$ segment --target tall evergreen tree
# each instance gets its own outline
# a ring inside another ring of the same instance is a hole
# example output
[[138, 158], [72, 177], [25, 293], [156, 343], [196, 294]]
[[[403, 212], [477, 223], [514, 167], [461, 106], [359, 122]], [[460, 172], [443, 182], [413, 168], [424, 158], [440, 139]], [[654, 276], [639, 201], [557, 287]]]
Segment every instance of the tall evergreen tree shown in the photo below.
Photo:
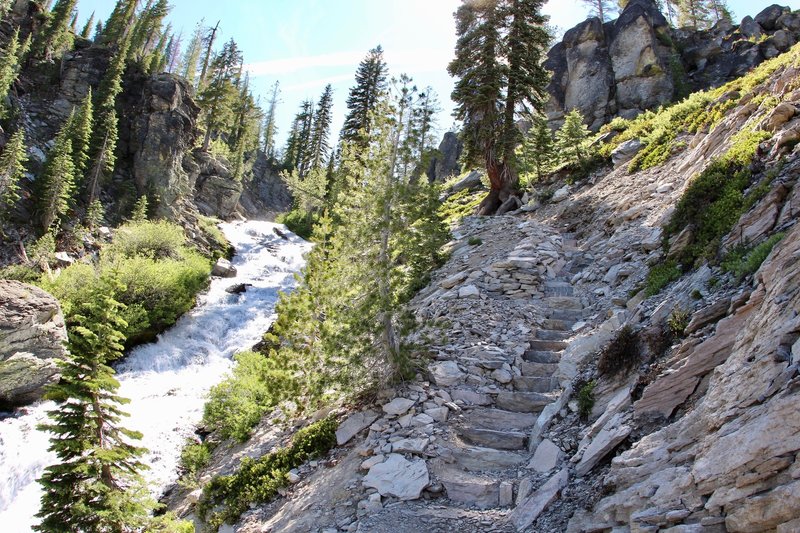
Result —
[[19, 29], [17, 29], [11, 39], [0, 54], [0, 118], [5, 118], [8, 112], [6, 104], [6, 99], [12, 86], [16, 80], [19, 74], [21, 61], [21, 47], [19, 39]]
[[80, 36], [85, 39], [90, 39], [92, 30], [94, 28], [95, 18], [95, 12], [93, 12], [83, 27], [80, 33]]
[[360, 64], [356, 73], [356, 85], [351, 88], [347, 100], [347, 112], [340, 139], [344, 141], [357, 141], [364, 147], [371, 129], [370, 118], [372, 113], [376, 110], [382, 96], [386, 92], [388, 71], [383, 56], [383, 50], [381, 46], [377, 47], [369, 51], [366, 57]]
[[94, 39], [102, 44], [110, 46], [120, 47], [127, 42], [129, 47], [130, 42], [128, 38], [134, 25], [139, 0], [117, 0], [115, 7], [105, 24], [101, 27], [102, 33]]
[[36, 56], [46, 59], [49, 59], [58, 54], [72, 45], [72, 40], [74, 36], [69, 26], [71, 20], [78, 0], [56, 0], [52, 10], [49, 14], [47, 21], [44, 26], [36, 36], [33, 45], [33, 51]]
[[249, 76], [246, 74], [241, 86], [238, 99], [234, 103], [233, 110], [235, 117], [234, 128], [230, 135], [229, 143], [233, 153], [233, 176], [236, 181], [241, 181], [245, 173], [245, 153], [257, 151], [259, 142], [259, 126], [262, 118], [261, 111], [258, 107], [249, 89]]
[[711, 5], [709, 0], [678, 0], [678, 22], [681, 27], [688, 27], [695, 31], [706, 29], [710, 28], [715, 23]]
[[131, 444], [142, 434], [122, 428], [121, 421], [127, 415], [120, 407], [129, 401], [117, 395], [119, 384], [109, 363], [121, 357], [125, 338], [121, 332], [127, 325], [121, 317], [124, 306], [113, 297], [121, 288], [113, 278], [101, 277], [85, 286], [86, 295], [68, 321], [68, 360], [60, 362], [61, 382], [48, 388], [47, 397], [56, 402], [57, 408], [49, 412], [50, 422], [42, 425], [40, 429], [52, 432], [50, 450], [54, 452], [59, 462], [47, 468], [39, 481], [44, 489], [40, 513], [41, 523], [34, 529], [45, 532], [82, 531], [132, 531], [141, 528], [147, 521], [152, 506], [142, 488], [143, 482], [138, 472], [145, 468], [139, 460], [144, 450]]
[[91, 87], [74, 117], [68, 134], [72, 145], [73, 153], [73, 161], [76, 173], [75, 180], [76, 186], [81, 187], [86, 174], [89, 158], [94, 120], [93, 99]]
[[116, 156], [115, 152], [118, 139], [118, 119], [116, 111], [116, 100], [122, 89], [122, 78], [125, 70], [130, 40], [126, 38], [120, 43], [120, 47], [112, 59], [98, 90], [96, 120], [91, 145], [89, 161], [89, 173], [86, 179], [86, 201], [89, 205], [98, 197], [100, 185], [104, 178], [113, 172], [116, 162]]
[[72, 159], [72, 145], [69, 135], [74, 117], [71, 116], [56, 136], [55, 142], [49, 153], [42, 172], [37, 181], [37, 192], [39, 223], [43, 234], [51, 230], [57, 230], [59, 225], [59, 218], [66, 214], [73, 198], [74, 188], [75, 169]]
[[203, 31], [202, 22], [197, 25], [184, 53], [180, 68], [180, 73], [191, 85], [195, 85], [202, 46], [202, 35]]
[[611, 0], [581, 0], [581, 2], [589, 7], [591, 14], [597, 16], [604, 24], [611, 13], [613, 4]]
[[215, 57], [209, 69], [209, 80], [197, 98], [205, 116], [206, 131], [202, 149], [208, 150], [212, 138], [222, 132], [232, 130], [232, 122], [235, 116], [233, 107], [239, 94], [238, 86], [243, 58], [237, 44], [231, 39]]
[[273, 86], [271, 96], [269, 101], [263, 130], [264, 144], [264, 152], [266, 157], [271, 160], [276, 157], [276, 146], [277, 124], [276, 113], [279, 95], [280, 94], [279, 83], [276, 81]]
[[465, 0], [456, 12], [457, 34], [456, 57], [448, 67], [449, 73], [458, 79], [452, 97], [457, 103], [456, 117], [464, 122], [465, 157], [468, 165], [482, 165], [486, 168], [492, 190], [479, 207], [479, 214], [493, 214], [516, 190], [518, 179], [514, 154], [520, 139], [520, 133], [516, 125], [517, 112], [524, 107], [541, 108], [548, 75], [541, 65], [544, 51], [550, 41], [545, 25], [547, 18], [540, 13], [545, 0], [487, 0], [479, 2]]
[[309, 144], [309, 170], [320, 170], [325, 166], [327, 157], [330, 150], [329, 141], [330, 129], [333, 118], [332, 114], [333, 98], [333, 91], [332, 87], [329, 83], [325, 88], [318, 102], [313, 118], [313, 123], [311, 128]]
[[6, 220], [20, 198], [19, 185], [25, 170], [24, 165], [27, 160], [24, 132], [20, 127], [10, 138], [0, 156], [0, 220]]
[[301, 103], [299, 112], [295, 116], [284, 153], [284, 165], [285, 167], [297, 170], [301, 178], [305, 176], [308, 170], [311, 135], [313, 125], [314, 111], [314, 105], [312, 100], [307, 100]]
[[215, 27], [206, 29], [201, 38], [201, 46], [203, 50], [200, 63], [201, 65], [200, 75], [198, 83], [198, 87], [200, 88], [204, 87], [207, 80], [208, 69], [211, 65], [212, 55], [212, 50], [218, 33], [220, 21], [218, 21]]

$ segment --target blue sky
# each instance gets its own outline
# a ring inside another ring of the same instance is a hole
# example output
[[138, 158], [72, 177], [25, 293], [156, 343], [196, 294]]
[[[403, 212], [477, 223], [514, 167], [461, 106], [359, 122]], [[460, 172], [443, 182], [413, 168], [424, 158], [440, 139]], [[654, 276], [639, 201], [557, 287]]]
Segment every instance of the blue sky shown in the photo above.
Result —
[[[278, 114], [279, 138], [283, 138], [301, 101], [306, 98], [317, 99], [327, 83], [331, 83], [335, 91], [334, 113], [336, 118], [334, 135], [338, 133], [345, 111], [345, 101], [358, 63], [370, 48], [382, 44], [392, 76], [408, 73], [419, 87], [433, 86], [444, 109], [439, 118], [439, 128], [444, 132], [452, 125], [450, 93], [454, 82], [445, 71], [455, 44], [453, 13], [461, 0], [171, 0], [172, 8], [169, 19], [177, 30], [182, 29], [187, 41], [200, 18], [210, 25], [220, 21], [221, 43], [233, 37], [244, 51], [255, 94], [267, 100], [273, 81], [280, 80], [282, 92]], [[544, 9], [554, 25], [565, 30], [585, 19], [587, 11], [583, 4], [574, 0], [550, 0]], [[78, 0], [81, 24], [94, 10], [99, 19], [105, 20], [113, 8], [115, 0]], [[774, 2], [770, 0], [728, 0], [737, 21], [746, 15], [753, 15]], [[790, 0], [778, 3], [800, 9], [800, 0]]]

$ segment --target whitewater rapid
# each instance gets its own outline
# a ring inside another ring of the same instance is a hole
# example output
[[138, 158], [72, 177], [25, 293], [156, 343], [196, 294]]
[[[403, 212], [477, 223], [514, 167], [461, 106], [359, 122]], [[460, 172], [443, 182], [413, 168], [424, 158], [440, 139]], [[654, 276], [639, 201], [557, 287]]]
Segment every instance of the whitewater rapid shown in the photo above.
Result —
[[[175, 326], [160, 336], [157, 342], [136, 348], [116, 368], [120, 384], [120, 395], [132, 401], [124, 407], [131, 415], [124, 425], [143, 433], [142, 445], [150, 450], [143, 461], [151, 467], [144, 473], [154, 493], [158, 494], [176, 479], [180, 450], [200, 419], [208, 390], [221, 379], [231, 367], [233, 354], [255, 344], [275, 318], [274, 309], [280, 291], [290, 290], [294, 284], [294, 274], [304, 266], [303, 254], [311, 247], [308, 243], [290, 233], [283, 226], [267, 222], [249, 221], [222, 225], [223, 232], [238, 251], [233, 263], [238, 272], [236, 278], [214, 279], [207, 293], [199, 296], [197, 307], [181, 318]], [[48, 435], [35, 429], [36, 425], [46, 420], [46, 412], [54, 406], [49, 402], [41, 402], [0, 421], [0, 530], [9, 533], [29, 532], [39, 508], [40, 490], [36, 479], [55, 458], [47, 452]], [[245, 293], [238, 295], [229, 294], [224, 289], [240, 283], [250, 284]], [[275, 232], [276, 227], [287, 236], [286, 240]]]

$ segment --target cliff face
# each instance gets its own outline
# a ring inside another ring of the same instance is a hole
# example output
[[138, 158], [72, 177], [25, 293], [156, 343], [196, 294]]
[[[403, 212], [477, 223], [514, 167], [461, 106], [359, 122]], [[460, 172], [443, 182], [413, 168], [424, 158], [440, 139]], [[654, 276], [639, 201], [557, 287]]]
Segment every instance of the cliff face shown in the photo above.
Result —
[[549, 53], [545, 66], [555, 74], [547, 90], [550, 96], [546, 108], [547, 117], [554, 128], [560, 126], [565, 112], [579, 108], [594, 131], [615, 117], [632, 118], [645, 110], [657, 108], [691, 92], [721, 85], [744, 74], [762, 62], [788, 50], [800, 37], [800, 15], [792, 14], [789, 8], [772, 5], [753, 18], [748, 16], [737, 26], [722, 22], [710, 30], [696, 32], [671, 29], [652, 0], [631, 0], [617, 20], [602, 24], [595, 18], [587, 20], [567, 32], [562, 41], [554, 46]]

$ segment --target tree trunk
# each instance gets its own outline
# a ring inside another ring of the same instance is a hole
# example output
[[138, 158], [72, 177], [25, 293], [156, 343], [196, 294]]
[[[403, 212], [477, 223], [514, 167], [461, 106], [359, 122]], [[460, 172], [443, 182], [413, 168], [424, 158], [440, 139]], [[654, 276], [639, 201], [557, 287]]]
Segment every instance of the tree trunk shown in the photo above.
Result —
[[487, 172], [491, 187], [490, 192], [484, 199], [478, 207], [476, 214], [480, 216], [489, 216], [495, 214], [500, 206], [511, 196], [515, 194], [516, 190], [516, 181], [512, 168], [505, 162], [496, 160], [492, 157], [487, 157], [486, 162]]

